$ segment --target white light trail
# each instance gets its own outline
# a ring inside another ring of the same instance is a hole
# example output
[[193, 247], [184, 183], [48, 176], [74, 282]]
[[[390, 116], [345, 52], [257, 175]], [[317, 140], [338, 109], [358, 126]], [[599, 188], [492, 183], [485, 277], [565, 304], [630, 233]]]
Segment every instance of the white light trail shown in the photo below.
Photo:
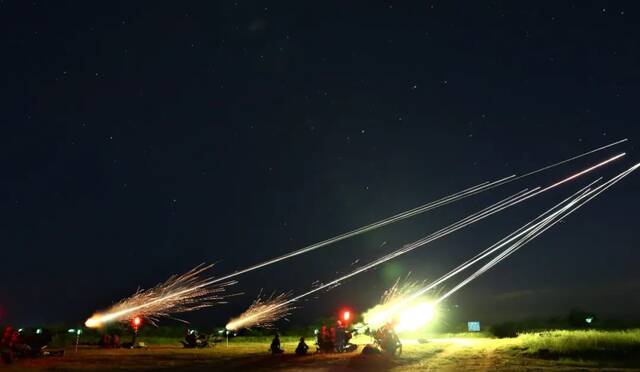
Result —
[[[460, 265], [438, 279], [430, 283], [426, 286], [414, 292], [411, 296], [407, 296], [404, 303], [409, 302], [425, 294], [432, 289], [464, 270], [485, 258], [491, 254], [517, 239], [529, 230], [531, 226], [537, 222], [574, 198], [588, 190], [593, 185], [601, 180], [603, 178], [599, 178], [595, 181], [594, 181], [580, 190], [551, 208], [547, 211], [501, 240]], [[401, 304], [397, 306], [403, 306]]]
[[214, 265], [200, 265], [184, 274], [171, 276], [167, 281], [147, 290], [139, 290], [133, 295], [119, 302], [106, 311], [95, 314], [85, 322], [86, 326], [91, 328], [100, 327], [112, 321], [126, 321], [136, 316], [142, 317], [153, 324], [161, 317], [169, 317], [173, 314], [187, 312], [211, 306], [222, 301], [226, 296], [224, 294], [225, 288], [236, 283], [235, 281], [230, 281], [219, 283], [215, 286], [202, 286], [202, 282], [208, 282], [210, 278], [199, 279], [199, 275]]
[[289, 297], [289, 293], [284, 293], [277, 296], [272, 296], [263, 299], [261, 294], [251, 305], [248, 309], [239, 316], [229, 321], [225, 327], [228, 331], [236, 331], [240, 329], [256, 327], [271, 329], [276, 321], [289, 315], [291, 310], [293, 310], [292, 306], [280, 305], [287, 301]]
[[525, 230], [519, 235], [519, 239], [514, 243], [467, 278], [437, 299], [436, 304], [442, 301], [491, 268], [514, 253], [528, 243], [580, 208], [618, 182], [640, 167], [640, 162], [630, 168], [602, 184], [592, 190], [587, 190], [576, 197], [560, 209]]
[[[540, 172], [547, 170], [605, 149], [609, 148], [627, 141], [626, 138], [572, 157], [519, 176], [513, 175], [489, 182], [482, 183], [412, 209], [350, 231], [314, 244], [305, 247], [234, 272], [216, 279], [212, 284], [218, 281], [223, 281], [278, 262], [333, 244], [338, 242], [411, 217], [489, 190]], [[557, 185], [552, 185], [550, 189]], [[611, 162], [616, 159], [610, 159]]]
[[584, 153], [564, 160], [553, 164], [548, 166], [543, 167], [535, 171], [529, 172], [517, 177], [516, 179], [521, 179], [544, 171], [555, 167], [572, 161], [594, 153], [603, 150], [617, 145], [628, 141], [628, 137], [620, 140], [603, 146], [589, 151]]
[[[505, 184], [517, 179], [546, 170], [626, 141], [628, 139], [624, 139], [550, 165], [518, 177], [514, 175], [490, 182], [485, 182], [418, 207], [398, 214], [323, 241], [229, 274], [218, 278], [214, 278], [180, 290], [176, 290], [163, 296], [151, 299], [146, 303], [138, 303], [130, 307], [126, 307], [114, 312], [102, 314], [101, 321], [106, 322], [126, 317], [131, 314], [188, 296], [193, 292], [251, 271], [285, 260], [340, 241], [416, 215], [488, 190]], [[332, 283], [336, 284], [345, 279], [395, 257], [457, 230], [465, 226], [541, 193], [588, 172], [624, 155], [624, 153], [596, 165], [569, 178], [550, 186], [543, 190], [536, 189], [518, 194], [514, 195], [508, 203], [501, 204], [501, 202], [487, 209], [470, 216], [447, 228], [439, 231], [437, 236], [433, 235], [382, 258], [381, 262], [375, 261], [356, 270], [353, 274]], [[331, 285], [324, 285], [304, 295], [310, 294]], [[288, 301], [296, 301], [297, 297]]]
[[625, 152], [615, 156], [568, 177], [543, 189], [539, 187], [529, 191], [524, 190], [480, 211], [470, 215], [457, 222], [413, 243], [404, 246], [400, 249], [393, 252], [360, 267], [351, 272], [290, 299], [279, 306], [286, 306], [314, 293], [333, 286], [337, 285], [343, 281], [379, 265], [392, 259], [454, 232], [460, 229], [528, 199], [550, 190], [607, 164], [624, 156]]

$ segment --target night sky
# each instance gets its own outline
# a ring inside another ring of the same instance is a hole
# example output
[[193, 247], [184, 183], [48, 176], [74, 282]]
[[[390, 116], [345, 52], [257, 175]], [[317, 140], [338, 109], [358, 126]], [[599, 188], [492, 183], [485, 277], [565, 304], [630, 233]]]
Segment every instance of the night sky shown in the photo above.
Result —
[[[245, 308], [261, 290], [304, 292], [314, 280], [328, 281], [353, 268], [353, 261], [368, 262], [525, 187], [546, 185], [622, 150], [630, 154], [616, 164], [354, 278], [316, 299], [310, 298], [290, 319], [295, 323], [333, 314], [343, 304], [360, 311], [374, 305], [384, 289], [409, 271], [414, 279], [434, 279], [599, 176], [611, 176], [640, 160], [638, 114], [640, 91], [640, 9], [635, 2], [544, 1], [518, 2], [385, 1], [169, 2], [57, 2], [1, 1], [0, 8], [3, 78], [0, 109], [2, 157], [0, 243], [0, 322], [35, 324], [47, 322], [83, 322], [89, 315], [134, 292], [140, 286], [146, 288], [203, 262], [217, 262], [214, 275], [221, 275], [400, 212], [481, 182], [535, 169], [628, 136], [628, 143], [450, 206], [240, 277], [232, 292], [246, 292], [225, 305], [184, 316], [204, 324], [222, 324]], [[493, 321], [566, 314], [573, 306], [616, 317], [632, 317], [640, 311], [640, 257], [637, 215], [640, 205], [640, 174], [634, 174], [448, 300], [445, 305], [461, 318]]]

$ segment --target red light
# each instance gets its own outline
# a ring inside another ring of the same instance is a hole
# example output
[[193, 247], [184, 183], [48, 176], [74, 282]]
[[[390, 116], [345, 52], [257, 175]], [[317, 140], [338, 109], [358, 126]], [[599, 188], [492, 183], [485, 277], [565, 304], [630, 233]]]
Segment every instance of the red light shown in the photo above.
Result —
[[142, 323], [142, 321], [140, 317], [135, 317], [132, 321], [133, 326], [136, 328]]
[[349, 320], [351, 316], [350, 311], [344, 311], [343, 314], [343, 320], [345, 321], [349, 321]]

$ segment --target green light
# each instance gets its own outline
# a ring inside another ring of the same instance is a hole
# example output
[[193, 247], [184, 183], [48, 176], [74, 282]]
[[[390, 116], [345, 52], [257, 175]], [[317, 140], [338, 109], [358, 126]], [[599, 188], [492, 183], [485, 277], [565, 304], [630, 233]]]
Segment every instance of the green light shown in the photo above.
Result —
[[588, 324], [591, 324], [593, 322], [594, 318], [593, 316], [588, 316], [590, 317], [585, 318], [585, 322]]
[[70, 333], [74, 333], [77, 331], [74, 329], [68, 329], [68, 331], [66, 332]]
[[77, 330], [77, 335], [78, 335], [82, 334], [82, 330], [80, 329]]
[[39, 327], [36, 331], [36, 334], [41, 334], [42, 333], [42, 329], [40, 328]]
[[392, 262], [384, 265], [381, 271], [383, 278], [391, 282], [396, 280], [399, 276], [401, 276], [404, 271], [403, 267], [399, 264]]

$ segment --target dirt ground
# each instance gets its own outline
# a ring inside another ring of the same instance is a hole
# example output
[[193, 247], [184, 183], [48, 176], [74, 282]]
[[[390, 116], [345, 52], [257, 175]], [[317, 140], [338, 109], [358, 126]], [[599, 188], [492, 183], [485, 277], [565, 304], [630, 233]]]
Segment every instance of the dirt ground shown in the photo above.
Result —
[[640, 361], [609, 361], [547, 360], [524, 355], [505, 340], [479, 338], [473, 339], [434, 339], [422, 344], [405, 339], [402, 356], [392, 358], [375, 355], [361, 355], [359, 351], [347, 354], [316, 354], [300, 357], [290, 354], [296, 345], [291, 343], [284, 344], [285, 355], [272, 356], [267, 353], [268, 344], [261, 343], [233, 342], [227, 346], [223, 344], [210, 349], [190, 350], [175, 346], [156, 346], [138, 350], [83, 348], [76, 352], [72, 349], [66, 350], [65, 357], [52, 357], [30, 360], [21, 360], [3, 369], [9, 371], [33, 370], [42, 371], [126, 371], [130, 370], [177, 371], [273, 370], [342, 371], [354, 370], [373, 371], [402, 371], [406, 370], [439, 371], [592, 371], [605, 369], [609, 371], [640, 371]]

